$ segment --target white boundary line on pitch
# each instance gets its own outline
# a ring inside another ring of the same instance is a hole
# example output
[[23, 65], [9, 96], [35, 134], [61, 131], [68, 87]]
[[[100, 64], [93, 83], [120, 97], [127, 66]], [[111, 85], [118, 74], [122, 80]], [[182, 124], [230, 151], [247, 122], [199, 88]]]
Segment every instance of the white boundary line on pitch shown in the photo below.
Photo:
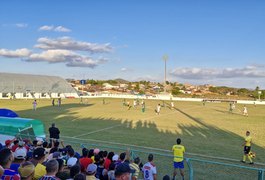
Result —
[[[99, 132], [103, 131], [117, 127], [122, 126], [122, 124], [118, 124], [118, 125], [111, 126], [106, 128], [100, 129], [93, 131], [83, 134], [71, 137], [74, 138], [81, 137], [87, 135], [88, 135]], [[68, 136], [63, 136], [66, 137]]]
[[[87, 140], [99, 142], [110, 144], [117, 145], [127, 146], [130, 147], [134, 147], [150, 150], [155, 150], [168, 153], [172, 153], [170, 152], [172, 151], [168, 150], [157, 148], [142, 146], [135, 145], [122, 143], [113, 142], [109, 141], [105, 141], [92, 139], [85, 139], [73, 137], [65, 136], [61, 136], [64, 137], [72, 139], [83, 140]], [[207, 158], [222, 160], [225, 160], [233, 162], [241, 162], [237, 159], [234, 159], [222, 157], [214, 156], [205, 155], [194, 153], [186, 153], [184, 154], [195, 156]], [[263, 163], [255, 162], [255, 164], [265, 166], [265, 164]]]

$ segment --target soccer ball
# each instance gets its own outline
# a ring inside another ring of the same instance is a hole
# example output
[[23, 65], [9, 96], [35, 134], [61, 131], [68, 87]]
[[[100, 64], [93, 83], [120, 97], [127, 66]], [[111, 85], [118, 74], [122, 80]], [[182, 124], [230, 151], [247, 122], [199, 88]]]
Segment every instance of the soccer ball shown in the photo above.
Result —
[[249, 156], [252, 158], [255, 158], [256, 157], [256, 153], [252, 152], [249, 152]]

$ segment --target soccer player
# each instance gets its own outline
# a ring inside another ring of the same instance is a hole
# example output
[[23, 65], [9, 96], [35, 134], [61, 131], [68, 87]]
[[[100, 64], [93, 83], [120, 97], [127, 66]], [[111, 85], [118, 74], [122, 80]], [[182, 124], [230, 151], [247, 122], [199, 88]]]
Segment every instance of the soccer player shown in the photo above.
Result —
[[246, 116], [248, 116], [247, 106], [246, 108], [245, 104], [243, 110], [243, 115]]
[[158, 116], [160, 114], [161, 106], [162, 105], [158, 104], [155, 111]]
[[174, 103], [175, 102], [171, 101], [171, 109], [174, 109]]
[[33, 110], [35, 110], [36, 112], [37, 107], [37, 103], [36, 99], [35, 99], [32, 104], [33, 104]]
[[174, 165], [173, 180], [174, 180], [176, 175], [177, 175], [177, 169], [181, 170], [180, 171], [181, 177], [182, 175], [182, 180], [184, 180], [184, 158], [185, 148], [182, 144], [181, 146], [181, 139], [179, 138], [177, 138], [176, 142], [178, 143], [172, 147], [172, 149], [174, 157]]
[[244, 143], [241, 145], [244, 146], [244, 151], [243, 160], [241, 162], [245, 163], [246, 162], [246, 158], [247, 156], [250, 162], [250, 164], [254, 164], [250, 155], [249, 154], [251, 149], [252, 137], [250, 136], [250, 132], [248, 131], [246, 131], [246, 135]]

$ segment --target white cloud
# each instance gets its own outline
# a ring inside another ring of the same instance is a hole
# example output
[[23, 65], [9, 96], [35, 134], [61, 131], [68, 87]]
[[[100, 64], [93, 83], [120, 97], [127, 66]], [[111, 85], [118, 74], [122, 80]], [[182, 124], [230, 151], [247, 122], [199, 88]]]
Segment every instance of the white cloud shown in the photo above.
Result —
[[51, 26], [47, 25], [43, 25], [45, 26], [41, 26], [39, 29], [39, 31], [48, 31], [63, 32], [71, 32], [71, 29], [61, 26], [58, 26], [56, 27], [52, 25]]
[[61, 37], [56, 39], [52, 39], [45, 37], [41, 37], [43, 38], [39, 38], [38, 41], [39, 44], [35, 45], [36, 48], [45, 49], [45, 50], [50, 49], [60, 49], [71, 50], [86, 51], [92, 53], [98, 53], [109, 52], [113, 49], [112, 48], [109, 43], [103, 44], [98, 44], [80, 41], [76, 41], [73, 39], [69, 37]]
[[24, 23], [17, 23], [16, 25], [15, 23], [16, 27], [20, 28], [24, 28], [28, 27], [28, 24]]
[[50, 31], [54, 29], [54, 26], [50, 26], [44, 25], [45, 26], [41, 26], [39, 29], [39, 31]]
[[52, 63], [66, 63], [66, 66], [73, 67], [86, 67], [93, 68], [97, 66], [102, 63], [106, 62], [106, 60], [104, 59], [94, 60], [90, 57], [84, 56], [76, 53], [72, 51], [66, 50], [48, 50], [43, 52], [38, 54], [38, 53], [31, 54], [30, 56], [24, 59], [24, 61], [31, 62], [38, 62], [42, 61]]
[[133, 70], [129, 68], [123, 67], [122, 69], [121, 67], [121, 72], [129, 72], [133, 71]]
[[223, 78], [243, 78], [241, 77], [250, 78], [264, 78], [265, 76], [265, 70], [263, 66], [259, 65], [260, 66], [252, 65], [251, 66], [247, 66], [242, 68], [226, 68], [222, 69], [212, 68], [176, 68], [170, 72], [170, 75], [181, 78], [186, 79], [204, 79]]
[[70, 32], [71, 30], [62, 26], [59, 26], [55, 28], [54, 31], [59, 32]]
[[0, 56], [8, 57], [9, 58], [13, 58], [26, 57], [30, 55], [31, 53], [31, 51], [25, 48], [21, 48], [23, 49], [10, 50], [4, 49], [0, 49]]

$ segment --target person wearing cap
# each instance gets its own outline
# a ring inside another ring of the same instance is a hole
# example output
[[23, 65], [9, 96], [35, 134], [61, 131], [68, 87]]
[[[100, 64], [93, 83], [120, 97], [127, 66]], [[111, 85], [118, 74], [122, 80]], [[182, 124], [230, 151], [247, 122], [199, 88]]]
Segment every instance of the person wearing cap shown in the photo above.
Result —
[[49, 160], [46, 164], [46, 170], [47, 174], [46, 174], [40, 178], [38, 179], [41, 180], [60, 180], [60, 179], [56, 177], [56, 173], [58, 172], [59, 166], [58, 161], [55, 159], [51, 159], [53, 160]]
[[122, 163], [118, 165], [115, 170], [115, 180], [130, 180], [130, 174], [131, 170], [129, 164], [127, 163]]
[[23, 163], [25, 161], [27, 154], [27, 153], [26, 149], [19, 147], [18, 147], [13, 154], [14, 154], [14, 160], [11, 165], [10, 168], [11, 169], [17, 172], [18, 172], [18, 168], [20, 167], [21, 163]]
[[5, 147], [11, 149], [13, 147], [11, 146], [14, 140], [6, 140], [5, 143]]
[[14, 159], [14, 156], [11, 150], [7, 148], [5, 148], [0, 150], [0, 167], [1, 165], [4, 169], [4, 172], [1, 178], [4, 180], [6, 179], [19, 180], [20, 180], [20, 175], [15, 171], [10, 169], [10, 167]]
[[46, 168], [43, 164], [42, 166], [43, 161], [44, 163], [46, 152], [44, 148], [40, 147], [41, 148], [36, 148], [33, 152], [33, 156], [31, 160], [31, 161], [35, 166], [35, 171], [33, 179], [35, 180], [39, 180], [38, 179], [46, 174]]
[[75, 156], [74, 158], [75, 153], [73, 148], [68, 148], [68, 149], [67, 153], [69, 158], [68, 158], [67, 162], [67, 166], [70, 168], [75, 165], [78, 161], [78, 160]]
[[49, 129], [50, 138], [51, 140], [55, 139], [57, 142], [59, 139], [60, 130], [56, 127], [55, 128], [55, 123], [52, 123], [51, 127]]
[[181, 139], [179, 138], [177, 138], [176, 142], [178, 143], [172, 147], [173, 155], [174, 155], [173, 162], [174, 170], [173, 175], [173, 179], [175, 179], [175, 177], [177, 174], [177, 170], [178, 168], [182, 177], [183, 180], [184, 178], [184, 158], [185, 148], [182, 144], [181, 146]]
[[21, 180], [32, 180], [33, 176], [34, 176], [35, 168], [34, 164], [28, 161], [27, 161], [23, 163], [22, 163], [20, 167], [18, 169], [19, 175], [20, 173]]
[[86, 180], [98, 180], [95, 176], [95, 175], [97, 171], [97, 165], [93, 164], [89, 164], [86, 170]]
[[144, 164], [143, 168], [142, 169], [144, 176], [144, 180], [156, 180], [157, 178], [157, 172], [155, 164], [153, 162], [153, 154], [149, 154], [148, 158], [148, 162]]

